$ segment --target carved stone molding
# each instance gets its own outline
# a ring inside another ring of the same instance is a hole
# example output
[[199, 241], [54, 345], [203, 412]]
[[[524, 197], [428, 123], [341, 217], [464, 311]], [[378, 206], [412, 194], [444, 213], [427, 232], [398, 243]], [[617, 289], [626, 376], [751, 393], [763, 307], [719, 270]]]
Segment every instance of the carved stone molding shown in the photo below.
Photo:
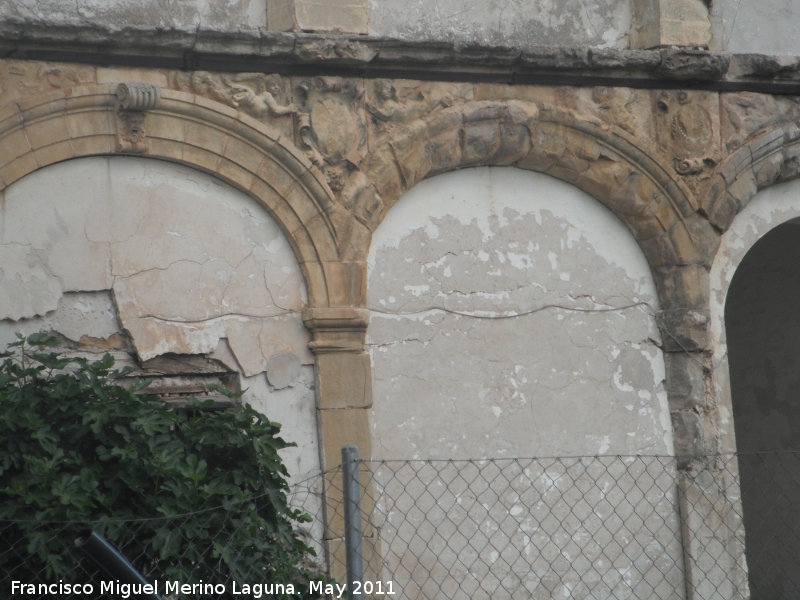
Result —
[[635, 137], [622, 130], [597, 121], [578, 118], [575, 114], [544, 103], [540, 105], [520, 101], [483, 101], [471, 102], [440, 109], [397, 128], [377, 144], [346, 182], [340, 197], [340, 203], [372, 231], [378, 227], [389, 208], [409, 189], [422, 179], [455, 169], [473, 166], [512, 166], [546, 173], [578, 186], [597, 198], [629, 226], [653, 267], [669, 265], [709, 264], [718, 244], [718, 235], [697, 212], [698, 203], [689, 187], [676, 174], [673, 166], [653, 152], [639, 146]]
[[359, 353], [363, 351], [366, 332], [369, 322], [369, 311], [365, 309], [351, 308], [311, 308], [303, 310], [303, 322], [311, 330], [313, 338], [308, 347], [316, 354], [343, 353]]
[[121, 83], [117, 86], [116, 95], [118, 102], [117, 115], [117, 143], [116, 148], [117, 152], [135, 153], [139, 154], [148, 152], [149, 146], [145, 124], [147, 111], [154, 109], [157, 105], [161, 97], [161, 90], [160, 86], [150, 83], [132, 82], [134, 83]]
[[[147, 101], [141, 96], [129, 106], [146, 107], [155, 100], [155, 107], [147, 111], [147, 152], [150, 157], [181, 163], [211, 174], [250, 195], [269, 211], [286, 234], [306, 278], [310, 306], [363, 304], [363, 269], [361, 264], [340, 262], [339, 242], [353, 237], [355, 219], [335, 201], [322, 175], [292, 143], [278, 132], [246, 114], [193, 94], [164, 89], [159, 99], [151, 95]], [[0, 191], [31, 172], [49, 165], [74, 158], [114, 154], [119, 140], [118, 115], [128, 112], [120, 106], [116, 85], [91, 84], [53, 91], [2, 107], [0, 117]]]
[[800, 174], [800, 122], [795, 121], [765, 130], [753, 137], [750, 142], [729, 155], [726, 159], [715, 171], [702, 197], [703, 201], [702, 209], [712, 225], [722, 232], [728, 229], [736, 216], [749, 202], [758, 191], [773, 184], [797, 178]]
[[358, 167], [366, 151], [367, 141], [367, 128], [364, 119], [364, 82], [336, 77], [319, 77], [301, 81], [296, 90], [300, 98], [301, 110], [296, 117], [296, 139], [299, 146], [306, 151], [309, 160], [324, 172], [329, 186], [334, 193], [339, 194], [351, 172]]

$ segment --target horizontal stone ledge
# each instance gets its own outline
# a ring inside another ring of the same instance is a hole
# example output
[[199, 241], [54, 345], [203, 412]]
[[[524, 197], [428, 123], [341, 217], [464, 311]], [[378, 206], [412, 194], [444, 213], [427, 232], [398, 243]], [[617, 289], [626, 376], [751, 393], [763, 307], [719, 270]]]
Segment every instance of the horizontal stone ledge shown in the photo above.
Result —
[[[694, 49], [665, 48], [656, 50], [546, 46], [497, 46], [424, 40], [409, 40], [359, 35], [288, 33], [254, 29], [227, 30], [209, 29], [186, 30], [135, 27], [113, 28], [82, 24], [48, 24], [38, 20], [7, 19], [0, 22], [0, 57], [12, 58], [107, 64], [233, 71], [256, 70], [304, 74], [303, 67], [311, 76], [316, 68], [350, 68], [353, 76], [378, 77], [409, 77], [415, 70], [429, 79], [458, 79], [533, 84], [526, 76], [564, 73], [609, 80], [632, 78], [639, 81], [621, 81], [616, 84], [637, 87], [653, 87], [653, 82], [716, 82], [721, 91], [747, 90], [757, 83], [800, 87], [800, 57], [782, 57], [748, 54], [737, 55]], [[792, 90], [783, 92], [776, 88], [772, 93], [798, 93]]]

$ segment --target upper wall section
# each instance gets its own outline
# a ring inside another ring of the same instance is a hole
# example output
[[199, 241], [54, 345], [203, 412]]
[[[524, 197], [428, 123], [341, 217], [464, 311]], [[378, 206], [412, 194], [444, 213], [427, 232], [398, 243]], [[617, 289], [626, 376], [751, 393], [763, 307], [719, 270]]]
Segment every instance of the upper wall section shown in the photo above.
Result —
[[439, 2], [387, 0], [331, 0], [310, 2], [302, 0], [121, 0], [0, 0], [0, 16], [27, 19], [62, 25], [85, 25], [117, 28], [129, 26], [191, 30], [198, 28], [224, 30], [252, 29], [266, 27], [273, 31], [335, 31], [412, 39], [441, 40], [511, 45], [545, 44], [549, 45], [611, 47], [626, 46], [631, 14], [630, 0], [594, 0], [566, 3], [554, 0], [532, 3], [526, 0], [475, 2], [468, 0], [444, 0]]
[[541, 44], [559, 46], [624, 47], [628, 45], [628, 33], [631, 22], [630, 0], [591, 0], [584, 2], [563, 2], [556, 0], [533, 2], [526, 0], [491, 0], [487, 2], [475, 2], [471, 0], [445, 0], [434, 2], [423, 0], [371, 0], [370, 34], [408, 39], [429, 39], [490, 44], [521, 45]]
[[533, 3], [523, 0], [476, 2], [469, 0], [443, 0], [438, 2], [381, 0], [197, 0], [0, 0], [0, 19], [64, 27], [76, 26], [116, 30], [130, 27], [191, 33], [199, 29], [233, 33], [243, 30], [295, 31], [345, 33], [411, 40], [525, 47], [536, 46], [614, 48], [670, 46], [674, 45], [699, 46], [707, 44], [714, 51], [779, 55], [800, 55], [800, 10], [792, 0], [767, 0], [758, 3], [735, 0], [715, 0], [708, 9], [702, 0], [591, 0], [565, 3], [554, 0]]
[[743, 2], [739, 0], [714, 0], [711, 11], [713, 39], [710, 45], [712, 49], [738, 53], [751, 53], [781, 55], [800, 55], [800, 5], [794, 0], [764, 0], [757, 2]]
[[226, 29], [254, 28], [266, 26], [266, 0], [182, 0], [178, 2], [165, 0], [0, 0], [0, 15], [13, 18], [28, 19], [63, 25], [74, 24], [109, 26], [113, 27], [136, 26], [159, 28], [193, 29], [198, 27]]

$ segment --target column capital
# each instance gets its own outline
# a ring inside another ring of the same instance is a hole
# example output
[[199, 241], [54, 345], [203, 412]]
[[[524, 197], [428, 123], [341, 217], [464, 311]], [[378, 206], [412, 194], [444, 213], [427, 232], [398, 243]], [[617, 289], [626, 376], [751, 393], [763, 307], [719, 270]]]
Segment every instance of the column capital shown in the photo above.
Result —
[[314, 354], [342, 353], [363, 353], [366, 332], [370, 314], [366, 308], [337, 307], [335, 308], [310, 308], [304, 309], [302, 315], [304, 323], [311, 332], [313, 338], [308, 346]]

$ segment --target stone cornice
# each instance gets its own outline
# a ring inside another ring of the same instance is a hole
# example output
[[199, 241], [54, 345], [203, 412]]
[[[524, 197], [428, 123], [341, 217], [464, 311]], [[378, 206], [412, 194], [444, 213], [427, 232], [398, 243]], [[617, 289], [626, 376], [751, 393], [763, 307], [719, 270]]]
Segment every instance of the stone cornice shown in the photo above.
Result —
[[[457, 45], [449, 42], [404, 40], [367, 36], [280, 33], [257, 29], [235, 31], [206, 29], [188, 30], [127, 27], [117, 29], [85, 25], [53, 25], [38, 21], [0, 20], [0, 57], [38, 60], [230, 71], [261, 71], [303, 75], [333, 69], [350, 76], [482, 81], [523, 84], [560, 84], [547, 78], [568, 77], [561, 85], [617, 85], [629, 87], [676, 87], [691, 81], [695, 87], [733, 91], [744, 89], [777, 93], [800, 93], [800, 57], [780, 57], [748, 54], [736, 55], [698, 50], [670, 48], [649, 50], [574, 47]], [[581, 76], [592, 80], [581, 84]]]

